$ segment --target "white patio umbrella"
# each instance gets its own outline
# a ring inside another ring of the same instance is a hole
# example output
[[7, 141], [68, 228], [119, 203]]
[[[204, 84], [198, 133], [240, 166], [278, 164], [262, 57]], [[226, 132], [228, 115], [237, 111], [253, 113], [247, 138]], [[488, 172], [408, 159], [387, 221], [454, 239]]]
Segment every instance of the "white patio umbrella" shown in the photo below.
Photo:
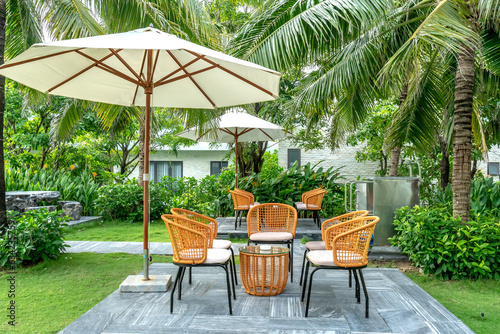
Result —
[[280, 126], [243, 112], [233, 111], [222, 115], [216, 120], [217, 128], [212, 128], [208, 123], [201, 128], [208, 129], [203, 133], [199, 133], [198, 128], [193, 127], [178, 134], [178, 136], [202, 142], [235, 143], [235, 158], [236, 164], [235, 183], [235, 187], [238, 188], [238, 155], [237, 146], [238, 142], [251, 141], [274, 141], [286, 136], [287, 132]]
[[40, 91], [50, 94], [126, 106], [145, 106], [146, 113], [145, 117], [144, 216], [144, 279], [149, 280], [149, 242], [148, 238], [149, 220], [149, 163], [150, 107], [167, 107], [211, 109], [228, 106], [277, 99], [280, 73], [268, 69], [186, 41], [150, 27], [123, 33], [37, 44], [0, 67], [0, 74]]

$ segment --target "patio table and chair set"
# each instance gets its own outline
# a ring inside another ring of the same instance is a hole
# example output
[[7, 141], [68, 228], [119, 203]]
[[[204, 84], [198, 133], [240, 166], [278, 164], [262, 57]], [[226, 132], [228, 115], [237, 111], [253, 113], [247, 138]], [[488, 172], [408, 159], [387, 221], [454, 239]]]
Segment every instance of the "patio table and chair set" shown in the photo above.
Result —
[[[368, 211], [356, 211], [328, 219], [321, 223], [319, 213], [326, 190], [317, 189], [304, 193], [301, 201], [292, 206], [279, 203], [255, 203], [253, 194], [237, 188], [231, 191], [236, 214], [235, 229], [241, 225], [243, 212], [247, 211], [248, 246], [239, 248], [240, 260], [240, 277], [242, 285], [247, 293], [258, 296], [274, 296], [284, 292], [290, 271], [290, 281], [293, 282], [293, 246], [297, 225], [298, 211], [311, 211], [314, 222], [321, 228], [321, 241], [310, 241], [305, 244], [306, 249], [303, 256], [300, 281], [302, 287], [301, 302], [306, 298], [305, 317], [308, 316], [314, 274], [320, 270], [347, 270], [349, 274], [349, 288], [352, 288], [352, 275], [355, 281], [354, 296], [359, 304], [361, 301], [361, 288], [365, 298], [365, 317], [369, 318], [369, 298], [362, 271], [367, 266], [369, 245], [374, 230], [379, 218], [374, 216], [368, 216]], [[171, 239], [173, 254], [173, 261], [179, 268], [172, 288], [170, 302], [170, 312], [173, 312], [174, 295], [177, 289], [177, 298], [181, 299], [183, 282], [185, 271], [189, 267], [189, 284], [192, 284], [192, 267], [220, 267], [225, 271], [229, 312], [232, 316], [232, 299], [236, 299], [236, 287], [238, 283], [234, 252], [230, 241], [217, 239], [218, 224], [215, 219], [188, 210], [173, 208], [170, 213], [162, 216]], [[313, 270], [309, 273], [311, 266]]]

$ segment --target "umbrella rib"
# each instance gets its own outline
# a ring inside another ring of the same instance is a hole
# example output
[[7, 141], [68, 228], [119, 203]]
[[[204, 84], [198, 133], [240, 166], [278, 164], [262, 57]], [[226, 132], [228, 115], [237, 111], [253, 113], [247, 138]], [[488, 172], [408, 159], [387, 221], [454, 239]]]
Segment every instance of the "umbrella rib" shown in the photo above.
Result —
[[[192, 76], [188, 76], [191, 81], [204, 96], [212, 105], [215, 109], [216, 105], [210, 98], [204, 90], [203, 90]], [[170, 50], [166, 50], [167, 52], [171, 57], [177, 64], [182, 70], [185, 74], [189, 75], [190, 74], [186, 69], [172, 53]]]
[[156, 87], [167, 84], [173, 82], [189, 77], [193, 76], [206, 71], [214, 69], [217, 66], [212, 66], [205, 68], [191, 73], [182, 75], [169, 80], [164, 81], [157, 84], [154, 86]]
[[76, 49], [59, 52], [48, 55], [46, 55], [30, 59], [28, 59], [17, 62], [7, 64], [3, 64], [0, 68], [3, 69], [11, 67], [28, 63], [37, 61], [48, 58], [53, 57], [72, 52], [78, 51], [83, 49], [85, 48], [78, 48], [80, 49]]
[[[243, 77], [228, 69], [206, 58], [202, 59], [204, 60], [212, 65], [233, 76], [250, 85], [260, 90], [269, 95], [274, 97], [275, 96], [271, 92], [260, 86]], [[188, 52], [196, 56], [198, 54], [192, 51], [188, 50], [185, 50]]]
[[263, 130], [264, 129], [259, 128], [260, 131], [264, 134], [272, 141], [274, 141], [274, 140], [268, 133]]
[[[111, 57], [114, 54], [109, 54], [106, 56], [98, 60], [84, 53], [79, 50], [74, 51], [78, 54], [87, 58], [94, 62], [94, 63], [83, 69], [70, 77], [67, 78], [56, 85], [47, 90], [47, 92], [51, 92], [56, 89], [84, 73], [91, 69], [91, 68], [96, 67], [105, 70], [110, 71], [109, 69], [105, 69], [107, 65], [102, 64], [102, 62]], [[112, 73], [115, 74], [116, 76], [116, 73]], [[128, 78], [123, 78], [126, 79]]]
[[120, 62], [133, 74], [142, 85], [145, 85], [145, 82], [143, 82], [142, 78], [136, 73], [124, 59], [120, 56], [116, 50], [110, 48], [109, 50], [113, 53]]
[[[128, 76], [123, 73], [116, 70], [108, 65], [101, 63], [105, 60], [113, 56], [113, 53], [108, 54], [108, 55], [100, 60], [98, 60], [86, 54], [80, 52], [76, 52], [79, 54], [95, 62], [94, 63], [94, 64], [90, 66], [85, 71], [93, 67], [94, 66], [100, 69], [108, 72], [114, 75], [123, 79], [131, 82], [135, 84], [141, 84], [141, 82], [136, 80], [133, 78]], [[52, 90], [59, 86], [54, 87], [50, 89]], [[66, 80], [69, 81], [70, 79]]]
[[161, 85], [163, 81], [167, 79], [173, 75], [184, 69], [188, 67], [199, 60], [204, 58], [206, 56], [202, 55], [200, 56], [198, 56], [194, 59], [183, 66], [180, 67], [175, 70], [162, 78], [155, 82], [155, 86]]
[[[147, 52], [145, 50], [143, 57], [141, 65], [140, 74], [142, 79], [145, 81], [145, 78], [143, 74], [143, 71], [146, 59]], [[132, 104], [135, 104], [135, 101], [137, 97], [138, 90], [140, 86], [141, 85], [137, 84], [135, 90], [133, 97]]]

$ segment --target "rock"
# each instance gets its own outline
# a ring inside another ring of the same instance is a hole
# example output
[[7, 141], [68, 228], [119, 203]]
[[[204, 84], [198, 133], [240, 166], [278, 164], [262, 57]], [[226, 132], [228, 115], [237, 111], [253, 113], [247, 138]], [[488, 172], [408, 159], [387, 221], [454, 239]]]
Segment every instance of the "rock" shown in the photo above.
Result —
[[49, 202], [55, 201], [62, 195], [56, 191], [10, 191], [6, 193], [6, 204], [7, 210], [12, 210], [20, 212], [24, 212], [27, 207], [36, 207], [40, 201], [44, 201]]
[[80, 220], [81, 218], [82, 213], [83, 209], [82, 205], [79, 202], [75, 201], [58, 201], [59, 205], [61, 205], [62, 209], [65, 213], [64, 214], [72, 218], [72, 220]]
[[42, 209], [47, 209], [49, 211], [56, 211], [57, 207], [58, 206], [52, 205], [54, 206], [42, 206], [26, 207], [24, 210], [25, 212], [30, 211], [38, 211]]

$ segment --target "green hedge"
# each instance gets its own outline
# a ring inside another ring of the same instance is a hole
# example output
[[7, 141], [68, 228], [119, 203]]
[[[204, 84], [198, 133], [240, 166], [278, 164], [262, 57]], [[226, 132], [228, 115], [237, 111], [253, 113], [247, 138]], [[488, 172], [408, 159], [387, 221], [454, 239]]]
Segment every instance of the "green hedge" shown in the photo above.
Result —
[[407, 207], [401, 208], [397, 213], [397, 218], [394, 222], [396, 235], [390, 239], [392, 245], [399, 247], [400, 251], [409, 256], [410, 261], [417, 266], [421, 266], [425, 273], [448, 279], [471, 278], [475, 279], [482, 278], [500, 279], [500, 223], [498, 219], [494, 219], [484, 216], [466, 224], [461, 224], [460, 220], [452, 216], [449, 207], [424, 207], [416, 206], [411, 209]]
[[66, 246], [63, 241], [63, 227], [69, 219], [60, 215], [65, 211], [56, 211], [50, 212], [44, 208], [38, 211], [30, 211], [19, 215], [14, 211], [8, 211], [9, 226], [7, 230], [2, 236], [0, 240], [0, 267], [12, 264], [13, 261], [16, 265], [30, 263], [35, 263], [42, 260], [53, 259], [57, 259]]
[[[234, 171], [229, 169], [217, 176], [208, 176], [200, 180], [193, 178], [175, 178], [165, 177], [159, 182], [150, 183], [150, 213], [151, 219], [159, 219], [162, 214], [167, 213], [174, 207], [187, 209], [199, 212], [213, 217], [234, 215], [232, 199], [229, 190], [234, 189]], [[268, 173], [251, 175], [240, 180], [239, 187], [254, 194], [256, 201], [263, 203], [275, 202], [293, 205], [293, 203], [301, 200], [301, 193], [319, 187], [329, 190], [323, 201], [323, 209], [320, 214], [325, 217], [330, 217], [343, 213], [343, 186], [334, 182], [339, 179], [338, 171], [331, 168], [327, 170], [320, 168], [316, 170], [308, 164], [302, 167], [293, 167], [286, 171], [279, 172], [273, 177]], [[134, 179], [125, 182], [100, 187], [98, 191], [98, 197], [95, 202], [98, 213], [106, 219], [121, 219], [127, 221], [141, 221], [143, 209], [143, 190]]]

